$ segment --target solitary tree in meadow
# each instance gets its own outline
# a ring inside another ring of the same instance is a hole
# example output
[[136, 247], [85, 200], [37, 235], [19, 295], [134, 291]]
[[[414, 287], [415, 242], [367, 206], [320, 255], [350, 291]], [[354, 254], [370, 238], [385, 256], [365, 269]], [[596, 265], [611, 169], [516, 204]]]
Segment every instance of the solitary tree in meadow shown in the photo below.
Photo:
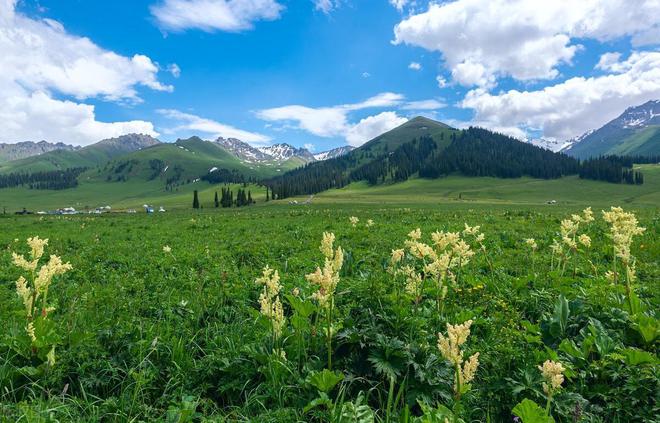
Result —
[[214, 200], [214, 204], [215, 208], [218, 208], [219, 207], [219, 203], [218, 194], [216, 190]]
[[194, 190], [193, 199], [193, 203], [192, 207], [195, 209], [199, 209], [200, 206], [198, 196], [198, 191], [196, 190]]

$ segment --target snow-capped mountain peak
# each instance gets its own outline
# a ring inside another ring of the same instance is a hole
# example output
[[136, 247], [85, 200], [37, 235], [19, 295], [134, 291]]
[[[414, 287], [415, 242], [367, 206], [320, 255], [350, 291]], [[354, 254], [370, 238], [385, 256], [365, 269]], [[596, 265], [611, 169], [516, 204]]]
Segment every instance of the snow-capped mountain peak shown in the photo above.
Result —
[[308, 150], [304, 148], [298, 148], [286, 143], [279, 143], [263, 147], [254, 147], [245, 142], [235, 138], [226, 138], [220, 137], [214, 141], [242, 161], [249, 163], [276, 162], [283, 162], [292, 158], [298, 158], [306, 162], [318, 161], [325, 160], [341, 156], [355, 149], [349, 146], [340, 147], [314, 155]]
[[306, 161], [314, 161], [314, 157], [307, 149], [303, 148], [297, 148], [290, 145], [286, 143], [278, 143], [270, 146], [258, 148], [261, 152], [269, 155], [275, 160], [280, 161], [284, 161], [289, 159], [293, 157], [298, 157]]
[[354, 147], [350, 146], [343, 146], [337, 148], [326, 151], [320, 153], [314, 154], [314, 158], [318, 161], [321, 161], [338, 157], [342, 156], [346, 154], [355, 149]]
[[272, 160], [272, 157], [256, 148], [251, 146], [247, 143], [235, 138], [225, 138], [219, 137], [215, 142], [219, 144], [227, 150], [243, 161], [253, 163]]

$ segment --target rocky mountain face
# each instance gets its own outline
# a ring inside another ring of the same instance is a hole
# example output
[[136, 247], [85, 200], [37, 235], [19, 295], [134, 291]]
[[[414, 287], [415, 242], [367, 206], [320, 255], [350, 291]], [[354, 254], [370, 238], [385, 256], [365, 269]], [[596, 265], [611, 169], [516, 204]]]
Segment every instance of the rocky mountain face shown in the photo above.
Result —
[[285, 143], [280, 143], [269, 146], [260, 148], [259, 150], [271, 156], [274, 160], [279, 161], [284, 161], [294, 157], [297, 157], [301, 159], [306, 162], [315, 161], [313, 154], [304, 148], [297, 148]]
[[355, 149], [349, 146], [344, 146], [327, 151], [315, 154], [304, 148], [297, 148], [286, 143], [280, 143], [264, 147], [256, 148], [236, 138], [224, 138], [220, 137], [214, 141], [230, 152], [242, 161], [249, 163], [276, 162], [283, 162], [293, 158], [297, 158], [305, 162], [309, 162], [325, 160], [343, 155]]
[[26, 141], [12, 144], [0, 144], [0, 162], [5, 162], [22, 159], [57, 150], [68, 150], [73, 151], [79, 149], [80, 147], [70, 145], [59, 142], [60, 143], [50, 143], [46, 141], [32, 142], [34, 141]]
[[334, 158], [342, 156], [350, 152], [355, 149], [355, 147], [349, 146], [343, 146], [334, 149], [319, 153], [315, 154], [314, 155], [315, 160], [320, 161]]
[[160, 144], [161, 142], [157, 139], [145, 134], [127, 134], [114, 138], [104, 139], [95, 144], [85, 148], [95, 147], [107, 150], [131, 152], [143, 149], [144, 148]]
[[611, 154], [626, 154], [633, 155], [660, 154], [660, 100], [651, 100], [639, 106], [628, 108], [618, 117], [597, 130], [590, 131], [570, 141], [568, 145], [561, 150], [565, 153], [579, 158], [585, 158]]
[[236, 138], [226, 138], [220, 137], [214, 141], [243, 161], [250, 163], [260, 162], [272, 160], [271, 156], [263, 152]]

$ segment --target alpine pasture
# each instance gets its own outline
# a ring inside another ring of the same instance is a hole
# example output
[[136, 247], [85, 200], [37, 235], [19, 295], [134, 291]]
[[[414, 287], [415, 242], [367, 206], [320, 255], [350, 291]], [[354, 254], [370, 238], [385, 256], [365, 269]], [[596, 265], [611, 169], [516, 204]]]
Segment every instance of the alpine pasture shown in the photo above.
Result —
[[657, 418], [659, 226], [657, 205], [644, 204], [616, 209], [586, 204], [528, 205], [491, 201], [428, 203], [413, 207], [372, 201], [335, 203], [330, 191], [304, 206], [281, 201], [240, 209], [205, 209], [152, 214], [2, 217], [1, 256], [0, 416], [6, 421], [42, 421], [469, 422], [483, 421], [564, 422], [649, 422]]

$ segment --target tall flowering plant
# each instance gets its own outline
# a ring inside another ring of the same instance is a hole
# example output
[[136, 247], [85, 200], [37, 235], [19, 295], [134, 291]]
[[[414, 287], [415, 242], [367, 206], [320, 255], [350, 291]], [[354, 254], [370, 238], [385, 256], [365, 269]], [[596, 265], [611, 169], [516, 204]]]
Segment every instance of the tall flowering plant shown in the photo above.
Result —
[[616, 284], [619, 280], [619, 269], [617, 269], [617, 259], [619, 259], [623, 268], [620, 272], [625, 272], [625, 282], [626, 292], [630, 303], [631, 301], [632, 285], [636, 278], [636, 262], [635, 258], [631, 253], [631, 247], [634, 237], [642, 234], [646, 229], [642, 227], [638, 226], [638, 221], [633, 213], [625, 212], [621, 207], [611, 207], [610, 211], [602, 211], [603, 218], [610, 226], [610, 231], [609, 236], [612, 241], [612, 249], [613, 253], [612, 270], [607, 272], [606, 277]]
[[464, 351], [460, 348], [467, 340], [470, 334], [470, 328], [472, 324], [472, 320], [468, 320], [462, 324], [454, 325], [447, 323], [447, 334], [446, 336], [438, 332], [438, 348], [442, 356], [454, 366], [454, 396], [456, 400], [460, 400], [461, 396], [470, 389], [469, 383], [474, 379], [479, 363], [479, 352], [475, 353], [466, 360], [464, 358]]
[[317, 286], [317, 291], [313, 293], [312, 297], [316, 300], [326, 316], [326, 337], [328, 360], [328, 369], [331, 370], [332, 366], [332, 329], [334, 305], [334, 297], [335, 291], [340, 279], [339, 274], [343, 264], [344, 254], [341, 247], [334, 248], [335, 235], [324, 231], [320, 248], [324, 258], [324, 263], [323, 268], [317, 267], [316, 271], [306, 275], [306, 279], [311, 283]]
[[282, 304], [279, 295], [282, 287], [280, 283], [280, 279], [278, 271], [270, 268], [267, 265], [262, 272], [262, 276], [255, 280], [256, 284], [264, 286], [259, 298], [260, 310], [261, 314], [267, 318], [271, 324], [271, 332], [274, 345], [281, 336], [285, 321]]
[[49, 260], [38, 267], [49, 239], [41, 239], [37, 236], [27, 239], [27, 243], [30, 248], [28, 259], [23, 254], [12, 253], [13, 263], [27, 273], [21, 275], [16, 282], [16, 293], [22, 301], [25, 309], [26, 326], [25, 330], [30, 339], [33, 353], [47, 351], [46, 358], [49, 366], [53, 366], [55, 362], [55, 340], [53, 336], [53, 331], [48, 329], [53, 326], [48, 318], [50, 313], [56, 309], [48, 304], [48, 295], [51, 284], [56, 276], [63, 274], [72, 269], [70, 263], [63, 263], [60, 257], [51, 254]]

